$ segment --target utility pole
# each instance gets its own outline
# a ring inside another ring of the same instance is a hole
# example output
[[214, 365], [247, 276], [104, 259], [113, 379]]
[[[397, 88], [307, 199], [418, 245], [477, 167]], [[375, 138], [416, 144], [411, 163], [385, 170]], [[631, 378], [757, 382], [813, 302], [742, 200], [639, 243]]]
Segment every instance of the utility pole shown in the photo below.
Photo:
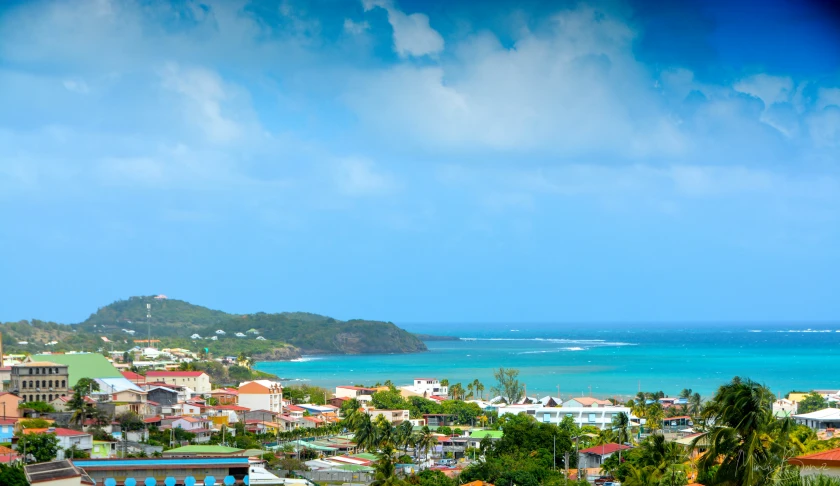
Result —
[[147, 314], [146, 319], [147, 317], [148, 333], [148, 347], [151, 348], [151, 327], [150, 329], [151, 323], [151, 304], [147, 302], [146, 306], [147, 310]]

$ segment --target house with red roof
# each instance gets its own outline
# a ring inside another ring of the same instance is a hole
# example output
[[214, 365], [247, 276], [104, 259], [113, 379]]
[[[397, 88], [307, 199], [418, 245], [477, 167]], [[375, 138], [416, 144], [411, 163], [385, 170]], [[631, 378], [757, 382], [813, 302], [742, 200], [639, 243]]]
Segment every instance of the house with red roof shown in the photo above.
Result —
[[180, 428], [185, 431], [195, 434], [196, 436], [194, 441], [197, 443], [205, 443], [209, 441], [212, 434], [213, 433], [212, 422], [208, 419], [200, 417], [183, 416], [175, 419], [170, 422], [169, 428]]
[[219, 388], [221, 389], [212, 390], [209, 394], [209, 396], [215, 399], [218, 405], [237, 405], [238, 390], [230, 388]]
[[599, 468], [604, 461], [612, 455], [620, 451], [631, 449], [631, 447], [626, 445], [614, 443], [608, 443], [577, 451], [579, 455], [579, 460], [578, 464], [579, 468]]
[[827, 476], [840, 477], [840, 448], [794, 457], [787, 460], [787, 464], [800, 468], [800, 476], [818, 475], [822, 474]]
[[211, 387], [209, 375], [202, 371], [148, 371], [146, 374], [147, 381], [157, 381], [172, 385], [187, 387], [193, 390], [197, 393], [203, 394], [211, 392]]
[[127, 371], [121, 371], [122, 376], [131, 382], [140, 386], [146, 383], [146, 376], [142, 375], [138, 373], [125, 370]]

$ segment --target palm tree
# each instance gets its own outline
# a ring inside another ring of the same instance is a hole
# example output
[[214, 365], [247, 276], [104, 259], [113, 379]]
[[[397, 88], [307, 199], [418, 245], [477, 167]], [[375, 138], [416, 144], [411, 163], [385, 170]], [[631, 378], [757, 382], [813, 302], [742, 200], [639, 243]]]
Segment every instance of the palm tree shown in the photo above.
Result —
[[694, 392], [689, 399], [689, 410], [690, 414], [694, 417], [699, 417], [701, 413], [702, 409], [702, 401], [700, 393]]
[[358, 418], [353, 427], [354, 438], [358, 447], [368, 450], [376, 445], [377, 439], [376, 428], [374, 424], [370, 419], [370, 416], [364, 413], [360, 413]]
[[464, 389], [461, 383], [456, 383], [449, 388], [450, 395], [453, 399], [457, 400], [459, 397], [463, 397], [464, 393]]
[[661, 423], [664, 416], [664, 412], [660, 403], [655, 402], [646, 406], [644, 410], [644, 415], [646, 419], [646, 424], [649, 430], [654, 431], [661, 429]]
[[407, 454], [407, 449], [411, 440], [413, 433], [413, 426], [410, 421], [405, 421], [397, 426], [397, 430], [395, 435], [397, 438], [397, 444], [402, 446], [404, 449], [404, 454]]
[[[721, 386], [711, 402], [707, 406], [702, 416], [710, 429], [703, 442], [708, 444], [708, 451], [698, 462], [698, 470], [713, 475], [715, 484], [730, 484], [736, 486], [752, 486], [768, 484], [784, 463], [785, 450], [792, 426], [790, 418], [777, 421], [772, 412], [773, 395], [767, 388], [750, 380], [742, 380], [736, 377], [728, 384]], [[692, 443], [695, 448], [698, 444], [699, 438]]]
[[474, 393], [474, 384], [471, 382], [467, 384], [467, 389], [469, 392], [467, 396], [468, 397], [473, 397]]
[[483, 399], [483, 391], [485, 390], [485, 386], [477, 379], [475, 379], [472, 384], [473, 384], [473, 388], [480, 394], [480, 399], [484, 400]]
[[394, 464], [393, 453], [394, 449], [388, 446], [379, 454], [379, 459], [375, 467], [375, 479], [371, 484], [371, 486], [397, 486], [401, 484], [401, 482], [396, 475], [396, 468]]
[[421, 430], [416, 439], [415, 444], [415, 456], [418, 450], [423, 450], [425, 455], [428, 456], [429, 451], [434, 445], [437, 441], [434, 435], [431, 430], [428, 426], [424, 426]]
[[[613, 416], [612, 423], [612, 429], [616, 431], [617, 435], [618, 443], [622, 445], [629, 440], [629, 429], [630, 423], [628, 415], [623, 412], [621, 412]], [[620, 446], [618, 451], [619, 455], [619, 465], [621, 462], [621, 448]]]

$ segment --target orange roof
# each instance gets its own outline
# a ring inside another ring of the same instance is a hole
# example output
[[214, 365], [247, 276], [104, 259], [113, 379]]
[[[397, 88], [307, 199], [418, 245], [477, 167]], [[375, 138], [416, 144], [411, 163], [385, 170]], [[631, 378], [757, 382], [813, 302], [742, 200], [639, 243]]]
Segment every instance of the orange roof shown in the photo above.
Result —
[[795, 457], [787, 460], [788, 463], [795, 466], [817, 466], [840, 467], [840, 448], [838, 448], [829, 450]]

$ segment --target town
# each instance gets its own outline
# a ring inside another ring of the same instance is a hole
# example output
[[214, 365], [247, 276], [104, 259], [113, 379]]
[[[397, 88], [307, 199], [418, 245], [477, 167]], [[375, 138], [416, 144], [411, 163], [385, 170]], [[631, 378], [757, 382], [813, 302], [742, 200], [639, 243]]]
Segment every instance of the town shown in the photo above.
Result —
[[[840, 439], [834, 436], [840, 421], [840, 390], [811, 390], [774, 398], [760, 385], [737, 378], [709, 398], [687, 389], [673, 398], [659, 392], [643, 392], [623, 402], [605, 397], [529, 395], [516, 370], [501, 368], [494, 373], [496, 383], [450, 383], [445, 379], [419, 376], [410, 383], [346, 384], [330, 390], [308, 386], [285, 386], [275, 379], [259, 379], [220, 384], [199, 368], [211, 362], [223, 367], [252, 365], [245, 356], [215, 358], [181, 349], [136, 348], [129, 351], [99, 354], [78, 352], [31, 355], [0, 355], [2, 423], [0, 430], [0, 484], [76, 485], [195, 484], [397, 484], [401, 481], [420, 485], [491, 484], [654, 484], [652, 479], [669, 477], [668, 485], [708, 484], [727, 461], [718, 437], [726, 420], [739, 423], [726, 433], [779, 434], [772, 446], [783, 450], [772, 474], [795, 474], [797, 478], [840, 475]], [[753, 431], [738, 429], [751, 412], [759, 423]], [[732, 410], [731, 395], [739, 393], [751, 398]]]

